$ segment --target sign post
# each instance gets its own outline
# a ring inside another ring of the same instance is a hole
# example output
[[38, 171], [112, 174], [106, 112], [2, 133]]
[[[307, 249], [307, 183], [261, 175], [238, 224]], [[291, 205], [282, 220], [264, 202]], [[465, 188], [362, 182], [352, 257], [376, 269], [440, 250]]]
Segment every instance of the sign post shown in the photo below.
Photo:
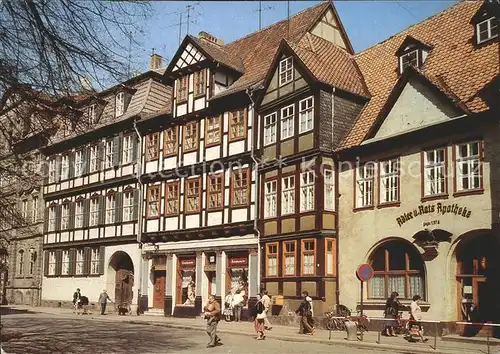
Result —
[[[358, 266], [356, 273], [357, 276], [360, 281], [361, 292], [360, 309], [361, 317], [363, 317], [363, 309], [364, 287], [364, 282], [369, 280], [373, 277], [374, 273], [374, 271], [372, 267], [368, 264], [362, 264]], [[361, 340], [363, 340], [363, 331], [361, 328]], [[361, 322], [362, 319], [357, 320]]]

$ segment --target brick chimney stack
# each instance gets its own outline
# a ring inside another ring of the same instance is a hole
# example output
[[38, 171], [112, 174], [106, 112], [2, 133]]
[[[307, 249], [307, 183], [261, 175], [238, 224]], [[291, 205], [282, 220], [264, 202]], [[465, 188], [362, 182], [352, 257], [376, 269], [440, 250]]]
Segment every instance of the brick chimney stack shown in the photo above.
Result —
[[220, 46], [224, 45], [224, 43], [223, 39], [219, 38], [216, 37], [207, 32], [203, 31], [202, 31], [198, 33], [198, 38]]
[[161, 66], [163, 57], [157, 54], [152, 54], [150, 58], [150, 64], [149, 69], [152, 70], [159, 69]]

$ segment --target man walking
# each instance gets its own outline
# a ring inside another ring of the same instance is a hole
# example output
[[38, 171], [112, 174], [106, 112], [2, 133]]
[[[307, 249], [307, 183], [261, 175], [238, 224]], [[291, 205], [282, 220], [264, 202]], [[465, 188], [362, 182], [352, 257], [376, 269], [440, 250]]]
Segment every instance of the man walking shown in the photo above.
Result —
[[73, 295], [73, 302], [74, 308], [73, 313], [77, 313], [78, 315], [78, 311], [80, 307], [80, 303], [81, 297], [80, 289], [78, 288], [77, 288]]
[[220, 342], [220, 338], [217, 335], [217, 326], [220, 319], [221, 310], [220, 306], [213, 295], [209, 295], [208, 302], [204, 307], [204, 316], [207, 321], [207, 327], [206, 332], [210, 338], [210, 342], [208, 343], [207, 348], [214, 347]]
[[263, 291], [262, 301], [264, 305], [265, 309], [265, 315], [266, 315], [264, 319], [264, 326], [266, 330], [270, 330], [272, 329], [272, 325], [270, 323], [268, 319], [268, 312], [271, 305], [271, 299], [268, 294], [268, 291], [266, 290]]
[[303, 295], [303, 299], [299, 307], [296, 311], [296, 313], [301, 317], [299, 334], [304, 334], [313, 335], [314, 332], [314, 328], [310, 325], [310, 321], [309, 319], [311, 316], [311, 306], [309, 301], [307, 300], [308, 296], [308, 293], [309, 292], [305, 291], [301, 294]]
[[99, 302], [101, 309], [101, 315], [105, 315], [106, 305], [107, 305], [107, 301], [108, 299], [111, 303], [112, 301], [109, 297], [105, 289], [103, 289], [103, 290], [99, 297]]

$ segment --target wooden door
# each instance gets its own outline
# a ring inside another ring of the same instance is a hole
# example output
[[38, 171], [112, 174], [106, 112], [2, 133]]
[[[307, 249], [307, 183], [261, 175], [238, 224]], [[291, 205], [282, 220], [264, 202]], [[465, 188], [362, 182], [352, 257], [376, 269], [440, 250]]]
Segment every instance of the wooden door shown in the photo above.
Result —
[[477, 320], [482, 321], [486, 321], [488, 316], [487, 316], [489, 308], [489, 303], [486, 279], [483, 277], [479, 278], [473, 278], [473, 301], [476, 306], [478, 306], [479, 311]]
[[129, 270], [124, 269], [120, 269], [116, 272], [115, 285], [115, 302], [116, 306], [120, 305], [125, 306], [131, 304], [133, 297], [133, 293], [132, 289], [134, 282], [133, 276], [133, 272]]
[[154, 277], [154, 283], [153, 304], [153, 308], [157, 308], [162, 309], [164, 308], [164, 301], [165, 293], [166, 279], [165, 272], [163, 271], [161, 272], [155, 272]]

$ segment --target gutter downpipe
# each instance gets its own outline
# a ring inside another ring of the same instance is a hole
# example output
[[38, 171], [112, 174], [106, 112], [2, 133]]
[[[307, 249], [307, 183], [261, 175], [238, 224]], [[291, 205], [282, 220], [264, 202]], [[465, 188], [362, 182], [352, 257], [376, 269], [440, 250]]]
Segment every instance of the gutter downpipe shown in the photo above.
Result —
[[258, 227], [259, 191], [259, 163], [255, 156], [255, 146], [257, 142], [256, 126], [256, 120], [255, 103], [252, 97], [253, 89], [247, 88], [245, 91], [251, 102], [252, 115], [252, 136], [251, 153], [251, 157], [254, 163], [256, 180], [255, 187], [255, 206], [254, 225], [254, 229], [257, 235], [258, 241], [258, 256], [257, 271], [258, 275], [257, 280], [257, 292], [255, 293], [260, 293], [261, 289], [261, 247], [260, 243], [261, 235], [260, 231]]
[[[340, 198], [339, 187], [339, 179], [340, 157], [338, 153], [337, 154], [333, 153], [334, 157], [334, 164], [336, 161], [335, 176], [335, 183], [336, 189], [335, 196], [336, 218], [335, 222], [336, 236], [336, 294], [336, 311], [338, 316], [338, 311], [340, 303], [340, 297], [339, 266], [339, 215], [340, 209], [339, 202]], [[332, 87], [331, 102], [332, 124], [332, 128], [331, 137], [333, 143], [335, 116], [335, 87]]]
[[138, 214], [138, 218], [137, 223], [138, 227], [137, 238], [137, 242], [141, 251], [140, 257], [139, 268], [139, 276], [138, 299], [138, 313], [144, 313], [142, 306], [141, 299], [142, 295], [143, 267], [142, 250], [143, 246], [142, 237], [142, 226], [143, 220], [142, 216], [143, 186], [141, 179], [142, 169], [142, 165], [141, 161], [142, 155], [142, 137], [137, 127], [137, 120], [133, 120], [133, 127], [137, 136], [138, 142], [138, 148], [136, 152], [136, 179], [139, 186]]

